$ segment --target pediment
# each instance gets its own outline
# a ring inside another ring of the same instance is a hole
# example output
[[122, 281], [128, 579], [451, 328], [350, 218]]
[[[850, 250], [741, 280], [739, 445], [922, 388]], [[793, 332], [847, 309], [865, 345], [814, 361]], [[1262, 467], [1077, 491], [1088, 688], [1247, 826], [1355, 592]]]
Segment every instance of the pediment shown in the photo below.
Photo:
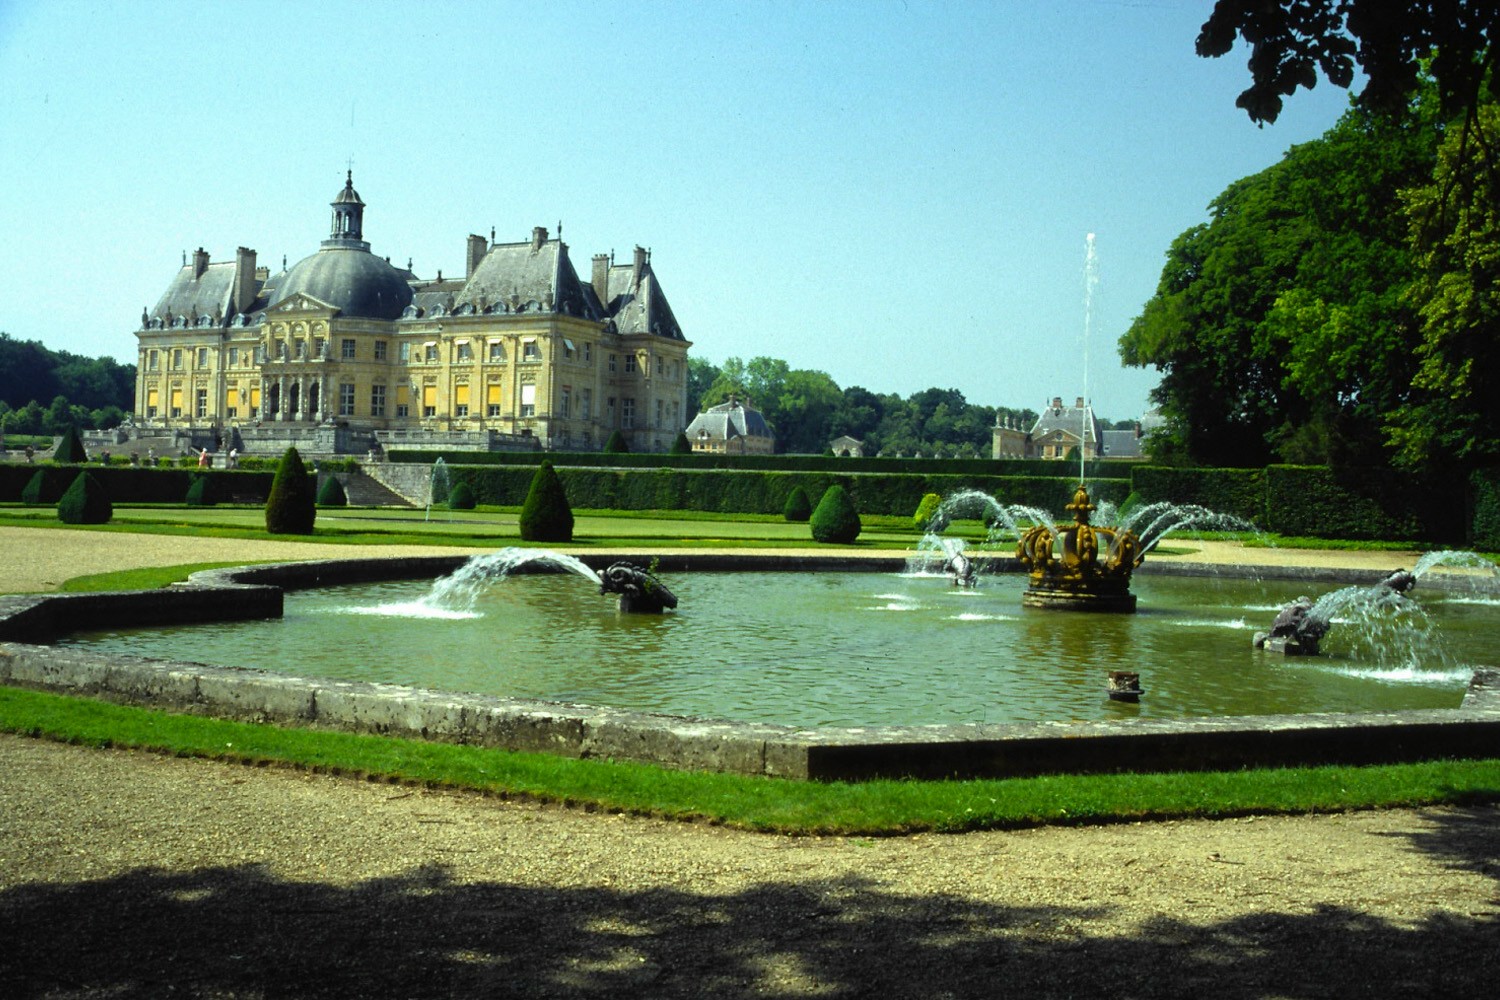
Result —
[[337, 307], [302, 292], [297, 292], [266, 310], [267, 315], [282, 316], [290, 313], [297, 314], [322, 313], [331, 315], [338, 312]]

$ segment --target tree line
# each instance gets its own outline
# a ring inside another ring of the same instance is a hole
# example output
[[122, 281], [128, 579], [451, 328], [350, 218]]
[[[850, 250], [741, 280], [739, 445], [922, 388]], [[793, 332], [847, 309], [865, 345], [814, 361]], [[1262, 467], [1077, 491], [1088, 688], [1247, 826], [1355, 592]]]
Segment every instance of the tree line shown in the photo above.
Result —
[[1156, 457], [1217, 466], [1254, 466], [1273, 461], [1456, 472], [1500, 461], [1500, 107], [1492, 94], [1490, 28], [1500, 29], [1500, 8], [1474, 0], [1445, 5], [1299, 0], [1255, 6], [1221, 0], [1198, 40], [1201, 55], [1222, 55], [1239, 35], [1257, 43], [1250, 87], [1238, 102], [1257, 121], [1273, 121], [1285, 96], [1323, 74], [1346, 87], [1357, 62], [1369, 81], [1336, 125], [1317, 140], [1293, 147], [1278, 164], [1232, 184], [1209, 205], [1209, 221], [1185, 231], [1171, 244], [1156, 292], [1118, 343], [1125, 364], [1157, 367], [1163, 377], [1153, 396], [1168, 426], [1155, 440]]
[[38, 341], [19, 340], [0, 330], [0, 432], [23, 434], [60, 434], [70, 425], [81, 429], [114, 427], [119, 424], [133, 407], [136, 368], [106, 357], [90, 358], [48, 348]]
[[904, 398], [894, 393], [877, 393], [860, 386], [841, 388], [826, 372], [792, 368], [783, 360], [760, 356], [745, 361], [731, 356], [719, 367], [702, 358], [689, 358], [688, 412], [695, 413], [737, 397], [760, 411], [775, 432], [778, 453], [822, 454], [834, 439], [845, 435], [862, 441], [865, 455], [920, 455], [936, 457], [990, 457], [992, 445], [992, 429], [998, 419], [1015, 421], [1028, 430], [1038, 417], [1034, 410], [971, 404], [958, 389], [928, 388]]

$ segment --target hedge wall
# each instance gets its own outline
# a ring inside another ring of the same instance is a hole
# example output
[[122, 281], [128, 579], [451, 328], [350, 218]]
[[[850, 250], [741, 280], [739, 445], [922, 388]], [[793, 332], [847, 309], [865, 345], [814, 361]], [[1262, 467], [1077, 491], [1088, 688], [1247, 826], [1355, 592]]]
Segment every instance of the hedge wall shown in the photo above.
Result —
[[205, 475], [212, 479], [211, 491], [219, 502], [264, 503], [274, 474], [268, 472], [135, 467], [131, 466], [68, 465], [4, 463], [0, 465], [0, 502], [19, 502], [22, 489], [39, 469], [43, 472], [42, 502], [54, 505], [82, 469], [88, 471], [103, 488], [113, 503], [183, 503], [194, 476]]
[[[641, 453], [527, 452], [484, 452], [393, 450], [387, 456], [392, 463], [432, 464], [440, 457], [447, 465], [520, 466], [535, 469], [544, 460], [551, 461], [555, 468], [579, 467], [636, 468], [695, 470], [724, 469], [755, 471], [818, 472], [838, 474], [909, 474], [1065, 478], [1077, 476], [1078, 464], [1051, 460], [1012, 460], [912, 458], [844, 458], [804, 455], [737, 455]], [[1087, 464], [1086, 479], [1129, 478], [1132, 462], [1101, 460]]]
[[1132, 474], [1132, 486], [1144, 503], [1162, 500], [1195, 504], [1248, 519], [1264, 529], [1284, 535], [1358, 540], [1382, 539], [1462, 543], [1467, 535], [1466, 491], [1461, 485], [1432, 483], [1414, 476], [1383, 469], [1332, 469], [1325, 467], [1274, 465], [1261, 470], [1137, 467]]
[[1471, 477], [1473, 508], [1470, 544], [1476, 549], [1489, 552], [1500, 552], [1500, 469], [1477, 470]]
[[[834, 474], [787, 471], [649, 469], [651, 470], [562, 467], [556, 469], [573, 509], [696, 510], [729, 513], [782, 514], [790, 490], [800, 485], [810, 497], [822, 495], [834, 483], [844, 486], [861, 513], [910, 516], [927, 492], [949, 495], [967, 489], [983, 490], [1004, 503], [1019, 503], [1062, 512], [1077, 485], [1073, 478], [881, 474]], [[515, 506], [523, 503], [536, 466], [451, 465], [452, 481], [467, 483], [479, 503]], [[1090, 482], [1091, 496], [1120, 503], [1129, 491], [1129, 479], [1104, 479]]]
[[1167, 502], [1198, 505], [1220, 513], [1234, 515], [1263, 527], [1267, 524], [1266, 502], [1263, 470], [1244, 469], [1137, 466], [1131, 471], [1132, 490], [1143, 503]]

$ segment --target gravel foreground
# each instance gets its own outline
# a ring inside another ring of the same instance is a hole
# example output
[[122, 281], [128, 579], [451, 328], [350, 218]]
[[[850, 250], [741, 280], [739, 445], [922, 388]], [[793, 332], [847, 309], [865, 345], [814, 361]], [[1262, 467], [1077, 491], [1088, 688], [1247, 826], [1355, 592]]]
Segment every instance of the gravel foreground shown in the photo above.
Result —
[[[1500, 807], [1475, 807], [891, 838], [785, 838], [270, 768], [73, 747], [0, 735], [0, 996], [7, 997], [1147, 997], [1492, 997], [1500, 965]], [[63, 577], [127, 566], [213, 560], [328, 557], [300, 544], [16, 530], [0, 530], [0, 590], [51, 589]], [[1371, 569], [1402, 564], [1400, 554], [1334, 553], [1313, 558]], [[348, 546], [327, 546], [344, 558], [368, 554]], [[18, 587], [22, 566], [42, 585]], [[1187, 559], [1224, 559], [1207, 546]], [[233, 546], [231, 557], [198, 543]]]
[[1149, 997], [1492, 997], [1500, 965], [1500, 809], [1486, 807], [869, 839], [777, 837], [269, 768], [81, 748], [3, 735], [0, 755], [0, 995], [8, 997]]

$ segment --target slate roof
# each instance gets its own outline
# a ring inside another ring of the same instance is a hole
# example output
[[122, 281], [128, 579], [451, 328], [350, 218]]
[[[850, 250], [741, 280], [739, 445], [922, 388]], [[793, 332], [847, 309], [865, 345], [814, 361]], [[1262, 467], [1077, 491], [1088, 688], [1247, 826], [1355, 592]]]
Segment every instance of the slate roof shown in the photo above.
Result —
[[235, 262], [209, 263], [201, 275], [195, 276], [193, 263], [185, 264], [171, 282], [154, 307], [147, 312], [150, 319], [162, 319], [168, 327], [177, 317], [190, 316], [190, 325], [196, 325], [198, 318], [204, 316], [224, 318], [230, 315], [236, 268]]
[[1102, 456], [1109, 458], [1138, 458], [1142, 456], [1140, 436], [1135, 429], [1119, 429], [1117, 430], [1106, 430], [1101, 433]]
[[1060, 431], [1077, 441], [1082, 431], [1084, 441], [1100, 442], [1100, 432], [1091, 406], [1060, 406], [1056, 397], [1042, 410], [1030, 433], [1031, 438], [1038, 441], [1043, 437], [1056, 431]]
[[492, 245], [455, 296], [455, 306], [471, 304], [476, 312], [523, 313], [533, 312], [558, 313], [600, 321], [604, 319], [595, 297], [586, 293], [568, 256], [566, 244], [555, 238], [537, 245], [531, 242]]
[[684, 432], [690, 441], [698, 438], [701, 432], [706, 431], [711, 439], [725, 441], [740, 437], [753, 437], [774, 439], [774, 434], [760, 411], [741, 403], [737, 400], [732, 400], [700, 412], [689, 425]]
[[611, 266], [608, 271], [608, 302], [604, 305], [620, 334], [652, 334], [678, 340], [686, 340], [647, 258], [641, 268], [638, 281], [634, 264]]

